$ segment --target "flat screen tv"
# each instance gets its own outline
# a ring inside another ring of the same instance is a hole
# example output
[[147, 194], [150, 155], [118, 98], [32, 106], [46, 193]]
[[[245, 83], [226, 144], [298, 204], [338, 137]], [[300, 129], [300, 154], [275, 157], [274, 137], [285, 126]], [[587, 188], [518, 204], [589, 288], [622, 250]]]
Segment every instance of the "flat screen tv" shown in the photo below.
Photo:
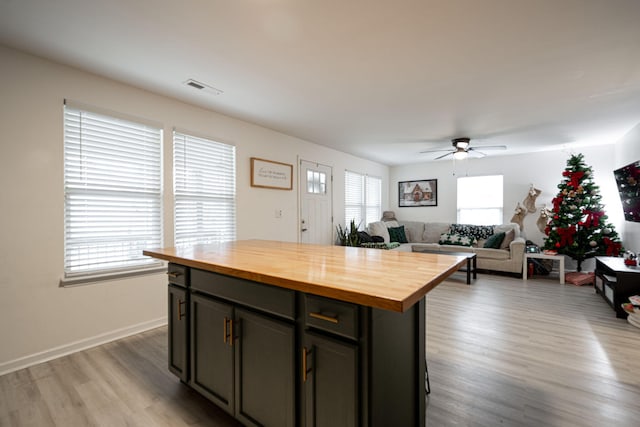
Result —
[[640, 161], [637, 161], [614, 171], [614, 173], [626, 221], [640, 222]]

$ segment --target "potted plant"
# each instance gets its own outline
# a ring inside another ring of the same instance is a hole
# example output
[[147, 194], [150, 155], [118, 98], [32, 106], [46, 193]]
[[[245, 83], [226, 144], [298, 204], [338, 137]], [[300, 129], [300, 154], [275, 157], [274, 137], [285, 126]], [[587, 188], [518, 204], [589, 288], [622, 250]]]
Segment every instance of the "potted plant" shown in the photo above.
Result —
[[350, 222], [349, 227], [342, 227], [339, 223], [336, 227], [337, 234], [340, 245], [345, 246], [352, 246], [356, 247], [360, 245], [360, 237], [358, 233], [358, 229], [360, 224], [356, 225], [355, 221], [353, 218]]

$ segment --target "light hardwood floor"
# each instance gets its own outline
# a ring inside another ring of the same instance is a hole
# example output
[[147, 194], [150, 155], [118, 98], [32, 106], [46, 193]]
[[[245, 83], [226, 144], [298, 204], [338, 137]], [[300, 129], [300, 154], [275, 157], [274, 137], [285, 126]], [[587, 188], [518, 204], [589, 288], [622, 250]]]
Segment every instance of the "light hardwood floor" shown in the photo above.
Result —
[[[472, 286], [466, 286], [461, 274], [437, 287], [427, 296], [427, 354], [432, 392], [427, 401], [427, 426], [573, 426], [640, 425], [640, 330], [615, 317], [613, 310], [589, 287], [562, 285], [550, 279], [534, 279], [523, 283], [521, 279], [481, 274]], [[0, 377], [0, 426], [238, 426], [230, 417], [177, 380], [166, 368], [166, 327], [153, 330]]]
[[640, 330], [621, 319], [616, 319], [614, 312], [591, 287], [577, 287], [546, 279], [524, 281], [505, 277], [482, 275], [482, 279], [470, 287], [460, 283], [448, 282], [436, 288], [427, 298], [427, 355], [432, 392], [429, 396], [427, 418], [429, 426], [640, 426]]

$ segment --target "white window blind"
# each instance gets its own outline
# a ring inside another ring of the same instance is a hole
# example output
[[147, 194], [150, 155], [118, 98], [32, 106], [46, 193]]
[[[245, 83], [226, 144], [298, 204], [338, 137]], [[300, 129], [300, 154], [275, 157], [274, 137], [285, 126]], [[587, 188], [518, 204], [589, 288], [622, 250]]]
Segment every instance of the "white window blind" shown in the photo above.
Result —
[[159, 261], [142, 255], [143, 248], [162, 247], [161, 206], [161, 129], [145, 124], [83, 110], [65, 104], [64, 115], [64, 163], [65, 235], [64, 266], [65, 277], [75, 277], [139, 269], [141, 266], [158, 265]]
[[381, 208], [381, 179], [376, 177], [366, 176], [365, 181], [366, 194], [365, 199], [366, 210], [365, 223], [362, 225], [367, 225], [371, 222], [379, 221], [382, 215]]
[[361, 224], [364, 218], [363, 212], [364, 196], [364, 184], [363, 175], [355, 173], [349, 171], [345, 171], [345, 225], [348, 225], [352, 219], [354, 220], [356, 225]]
[[236, 233], [235, 197], [236, 193], [235, 182], [235, 147], [230, 145], [174, 131], [174, 173], [175, 245], [178, 246], [234, 240]]
[[362, 228], [371, 222], [378, 221], [381, 216], [381, 179], [349, 171], [345, 171], [345, 224], [348, 225], [352, 219]]
[[457, 221], [462, 224], [493, 225], [503, 223], [503, 175], [494, 175], [492, 176], [463, 177], [457, 178]]

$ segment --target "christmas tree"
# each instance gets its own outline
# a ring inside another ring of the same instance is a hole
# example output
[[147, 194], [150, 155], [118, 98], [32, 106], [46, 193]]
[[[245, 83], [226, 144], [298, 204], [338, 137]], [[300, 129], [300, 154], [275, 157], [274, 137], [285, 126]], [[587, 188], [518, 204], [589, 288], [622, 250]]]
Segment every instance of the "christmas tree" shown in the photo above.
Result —
[[552, 214], [545, 230], [546, 237], [543, 249], [553, 250], [566, 255], [577, 261], [577, 270], [581, 272], [581, 263], [586, 259], [599, 255], [618, 256], [623, 249], [618, 235], [613, 226], [607, 222], [608, 218], [604, 211], [598, 186], [594, 183], [592, 169], [584, 163], [583, 154], [570, 156], [565, 170], [562, 174], [563, 178], [562, 182], [558, 185], [559, 193], [552, 201], [553, 205]]

